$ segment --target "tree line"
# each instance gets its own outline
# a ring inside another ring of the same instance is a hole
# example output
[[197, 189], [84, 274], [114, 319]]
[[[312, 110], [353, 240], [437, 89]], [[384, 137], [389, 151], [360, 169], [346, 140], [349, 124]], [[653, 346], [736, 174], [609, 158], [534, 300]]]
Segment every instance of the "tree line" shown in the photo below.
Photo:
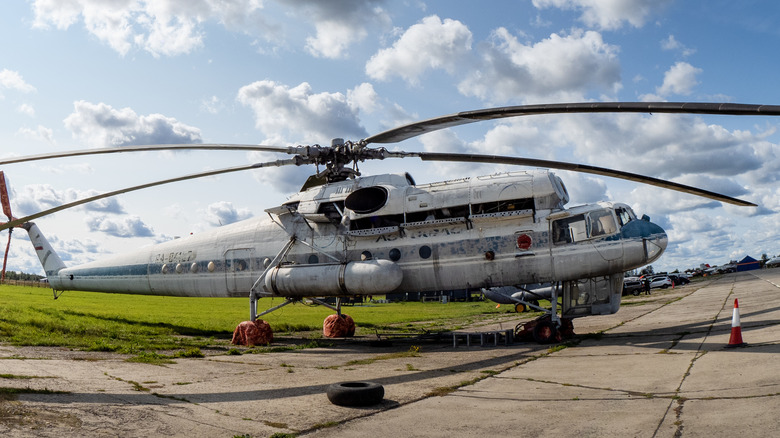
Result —
[[32, 274], [20, 272], [18, 273], [14, 271], [6, 271], [5, 276], [5, 280], [24, 281], [38, 281], [45, 277], [37, 274]]

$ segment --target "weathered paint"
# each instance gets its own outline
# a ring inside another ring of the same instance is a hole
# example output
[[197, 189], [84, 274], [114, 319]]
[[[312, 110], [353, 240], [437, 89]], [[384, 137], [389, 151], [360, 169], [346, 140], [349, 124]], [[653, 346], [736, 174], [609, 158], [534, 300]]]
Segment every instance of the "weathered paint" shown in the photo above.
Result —
[[[658, 258], [666, 247], [667, 236], [659, 226], [636, 218], [624, 204], [601, 203], [563, 209], [568, 195], [557, 177], [548, 172], [537, 171], [502, 174], [415, 186], [409, 176], [383, 175], [314, 187], [294, 196], [283, 206], [267, 210], [269, 214], [205, 232], [67, 269], [53, 251], [34, 224], [28, 231], [46, 270], [54, 290], [85, 290], [124, 293], [205, 297], [244, 296], [293, 236], [296, 241], [278, 264], [312, 265], [381, 260], [400, 272], [395, 292], [467, 289], [541, 282], [563, 281], [609, 276], [645, 265]], [[343, 200], [357, 189], [381, 184], [387, 194], [386, 204], [370, 215], [360, 215], [343, 208]], [[609, 233], [577, 229], [575, 242], [555, 241], [552, 228], [556, 220], [578, 216], [602, 218]], [[315, 296], [344, 294], [337, 281], [315, 289]], [[356, 286], [349, 293], [384, 293], [366, 286]], [[287, 285], [288, 295], [306, 296], [303, 288]], [[372, 216], [386, 217], [382, 227], [369, 227]], [[625, 223], [619, 223], [617, 211], [623, 212]], [[262, 286], [261, 293], [274, 294]]]

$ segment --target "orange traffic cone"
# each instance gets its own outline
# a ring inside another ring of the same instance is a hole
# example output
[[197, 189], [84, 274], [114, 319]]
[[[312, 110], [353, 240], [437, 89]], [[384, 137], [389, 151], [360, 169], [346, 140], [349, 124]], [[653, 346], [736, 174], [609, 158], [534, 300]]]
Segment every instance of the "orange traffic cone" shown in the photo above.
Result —
[[731, 334], [729, 342], [726, 348], [742, 347], [748, 345], [742, 340], [740, 316], [739, 313], [738, 301], [739, 300], [735, 299], [733, 312]]

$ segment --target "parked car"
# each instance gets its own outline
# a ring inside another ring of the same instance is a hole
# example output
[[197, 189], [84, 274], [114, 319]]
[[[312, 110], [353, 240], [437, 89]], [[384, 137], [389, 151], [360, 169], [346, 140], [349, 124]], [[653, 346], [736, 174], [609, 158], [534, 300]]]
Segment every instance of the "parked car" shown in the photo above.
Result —
[[642, 282], [637, 278], [625, 278], [624, 281], [622, 295], [627, 295], [629, 294], [638, 295], [642, 292], [643, 288]]
[[675, 286], [680, 285], [684, 285], [690, 283], [690, 281], [686, 275], [682, 274], [669, 274], [668, 276], [673, 282]]
[[665, 289], [669, 287], [673, 286], [673, 282], [668, 276], [664, 275], [665, 276], [656, 276], [651, 279], [650, 287], [651, 289], [656, 288], [661, 288]]

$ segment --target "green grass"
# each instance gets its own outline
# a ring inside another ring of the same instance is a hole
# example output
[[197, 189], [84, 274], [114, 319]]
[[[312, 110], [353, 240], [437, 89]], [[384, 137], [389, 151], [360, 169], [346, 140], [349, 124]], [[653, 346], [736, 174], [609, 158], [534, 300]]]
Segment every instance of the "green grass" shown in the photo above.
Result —
[[[172, 357], [202, 357], [201, 349], [218, 347], [224, 349], [226, 354], [237, 354], [228, 343], [238, 322], [248, 319], [248, 298], [191, 298], [110, 294], [68, 291], [55, 301], [49, 289], [4, 285], [0, 285], [0, 342], [20, 346], [60, 346], [89, 351], [113, 352], [137, 355], [143, 361], [151, 358], [140, 353], [161, 352]], [[443, 331], [483, 319], [498, 318], [511, 312], [510, 305], [497, 308], [490, 302], [448, 303], [404, 303], [345, 306], [342, 310], [356, 321], [358, 334]], [[287, 334], [305, 332], [321, 333], [323, 319], [333, 312], [325, 307], [294, 304], [262, 317], [271, 324], [277, 337]], [[258, 302], [258, 310], [282, 303], [281, 299], [266, 298]]]

